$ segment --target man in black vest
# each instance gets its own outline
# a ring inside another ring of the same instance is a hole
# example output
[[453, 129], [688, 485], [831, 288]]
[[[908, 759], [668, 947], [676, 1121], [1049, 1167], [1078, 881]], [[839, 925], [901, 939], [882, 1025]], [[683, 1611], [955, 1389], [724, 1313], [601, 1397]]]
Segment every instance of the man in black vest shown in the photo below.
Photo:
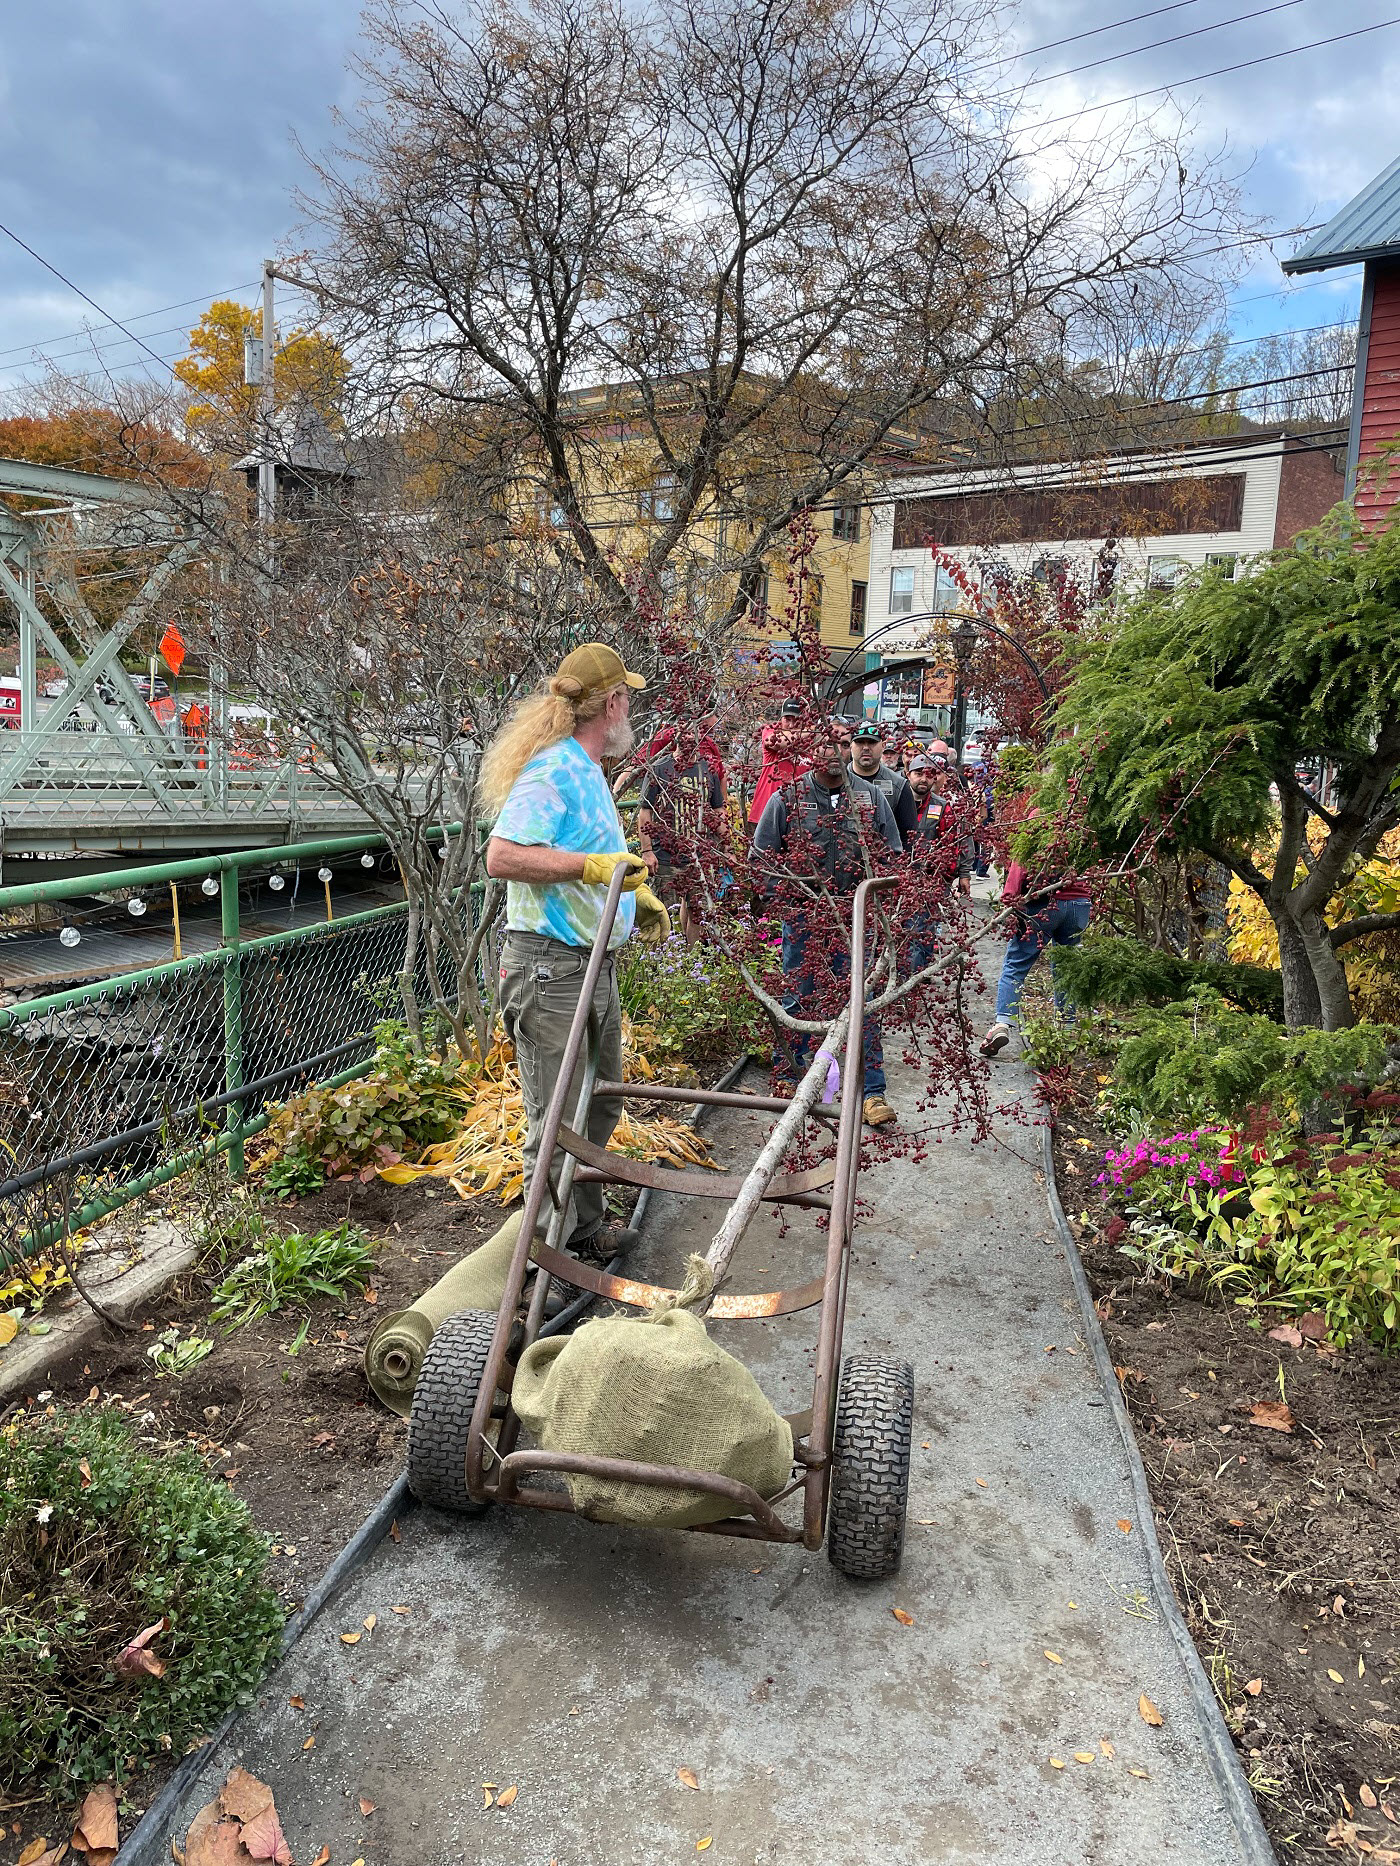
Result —
[[[880, 789], [851, 772], [845, 761], [845, 733], [834, 725], [828, 737], [815, 748], [812, 770], [773, 793], [765, 807], [754, 837], [756, 864], [762, 869], [764, 854], [776, 857], [797, 878], [822, 885], [835, 900], [849, 900], [866, 872], [861, 843], [873, 840], [898, 853], [903, 845], [896, 822]], [[809, 934], [830, 941], [830, 930], [791, 910], [782, 927], [782, 968], [786, 983], [784, 1006], [796, 1015], [815, 991], [815, 981], [805, 962]], [[864, 1023], [863, 1119], [876, 1128], [898, 1118], [886, 1098], [879, 1019], [867, 1017]], [[804, 1070], [815, 1038], [804, 1034], [790, 1037], [796, 1061]], [[849, 951], [837, 948], [831, 951], [830, 970], [835, 977], [849, 976]]]
[[883, 758], [884, 734], [877, 722], [866, 720], [856, 726], [851, 738], [851, 769], [857, 776], [880, 791], [888, 804], [900, 836], [902, 846], [907, 850], [917, 826], [917, 806], [907, 780], [894, 765], [886, 764]]

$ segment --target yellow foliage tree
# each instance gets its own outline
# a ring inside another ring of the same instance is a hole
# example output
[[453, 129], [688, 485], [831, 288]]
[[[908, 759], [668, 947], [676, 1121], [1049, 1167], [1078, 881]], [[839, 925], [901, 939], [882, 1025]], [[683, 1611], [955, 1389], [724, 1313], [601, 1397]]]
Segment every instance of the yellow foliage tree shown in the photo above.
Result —
[[[238, 436], [246, 437], [257, 417], [261, 390], [244, 382], [245, 336], [262, 337], [262, 311], [230, 300], [215, 301], [190, 332], [190, 353], [173, 364], [175, 376], [195, 394], [186, 418], [191, 435], [212, 439], [224, 432], [238, 445]], [[275, 406], [279, 409], [300, 398], [308, 399], [331, 425], [336, 423], [338, 401], [347, 377], [345, 354], [330, 338], [295, 328], [276, 349], [274, 373]]]

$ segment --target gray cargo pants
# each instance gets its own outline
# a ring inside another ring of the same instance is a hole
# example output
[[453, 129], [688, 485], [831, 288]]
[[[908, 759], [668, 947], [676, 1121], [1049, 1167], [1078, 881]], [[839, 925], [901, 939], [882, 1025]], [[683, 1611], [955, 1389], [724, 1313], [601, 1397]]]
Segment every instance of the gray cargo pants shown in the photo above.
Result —
[[[525, 1188], [529, 1187], [538, 1156], [541, 1129], [562, 1065], [565, 1047], [589, 957], [588, 949], [573, 947], [538, 934], [508, 930], [502, 946], [500, 970], [500, 1007], [507, 1037], [515, 1049], [528, 1128], [524, 1149]], [[621, 1016], [614, 957], [606, 958], [592, 999], [601, 1027], [599, 1078], [618, 1082], [622, 1076]], [[574, 1231], [585, 1239], [599, 1228], [604, 1218], [604, 1188], [597, 1184], [577, 1185], [573, 1197], [573, 1221], [562, 1232], [566, 1243]], [[585, 1134], [598, 1147], [605, 1147], [620, 1114], [620, 1101], [595, 1099]], [[582, 1077], [585, 1049], [576, 1068], [565, 1109], [565, 1124], [573, 1126], [577, 1091]], [[540, 1216], [540, 1230], [548, 1226], [553, 1207], [547, 1198]], [[550, 1178], [556, 1185], [563, 1154], [556, 1153]]]

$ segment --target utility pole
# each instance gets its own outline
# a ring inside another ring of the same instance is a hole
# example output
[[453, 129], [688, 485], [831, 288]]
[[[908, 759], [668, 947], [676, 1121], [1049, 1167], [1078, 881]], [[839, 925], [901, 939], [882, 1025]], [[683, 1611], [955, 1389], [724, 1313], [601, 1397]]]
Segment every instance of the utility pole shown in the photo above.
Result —
[[275, 408], [274, 391], [276, 337], [274, 296], [275, 270], [272, 260], [264, 260], [262, 271], [262, 332], [259, 413], [260, 417], [261, 443], [258, 473], [258, 520], [267, 559], [271, 561], [272, 533], [275, 522], [277, 492], [274, 447], [275, 432], [274, 423]]

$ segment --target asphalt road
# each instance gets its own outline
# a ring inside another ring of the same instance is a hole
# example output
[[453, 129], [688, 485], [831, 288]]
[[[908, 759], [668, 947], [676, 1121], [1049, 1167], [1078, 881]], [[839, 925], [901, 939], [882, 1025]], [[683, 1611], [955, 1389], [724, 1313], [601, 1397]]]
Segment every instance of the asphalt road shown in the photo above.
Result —
[[[845, 1347], [901, 1355], [915, 1364], [917, 1404], [909, 1540], [902, 1571], [889, 1583], [852, 1584], [821, 1553], [686, 1534], [641, 1533], [513, 1509], [471, 1523], [415, 1511], [301, 1640], [187, 1805], [192, 1814], [236, 1758], [270, 1782], [299, 1863], [328, 1846], [332, 1865], [640, 1866], [704, 1855], [708, 1862], [978, 1862], [980, 1866], [1231, 1866], [1245, 1858], [1219, 1801], [1182, 1662], [1154, 1605], [1124, 1455], [1085, 1346], [1067, 1268], [1049, 1224], [1034, 1128], [1004, 1121], [982, 1146], [948, 1138], [921, 1163], [892, 1161], [861, 1182], [872, 1211], [857, 1239]], [[808, 1404], [815, 1314], [722, 1328], [782, 1411]], [[804, 1280], [821, 1260], [812, 1220], [798, 1213], [786, 1233], [765, 1217], [744, 1249], [734, 1287], [760, 1289]], [[674, 1282], [688, 1250], [705, 1246], [722, 1207], [658, 1199], [638, 1269]], [[741, 1162], [758, 1148], [756, 1117], [724, 1115], [711, 1130], [722, 1159]], [[995, 1064], [996, 1099], [1030, 1095], [1021, 1064]], [[890, 1090], [911, 1121], [916, 1086], [896, 1068]], [[519, 1790], [511, 1807], [483, 1809], [483, 1783]], [[1138, 1712], [1145, 1691], [1164, 1717], [1153, 1729]], [[339, 1640], [372, 1614], [376, 1624], [351, 1648]]]

